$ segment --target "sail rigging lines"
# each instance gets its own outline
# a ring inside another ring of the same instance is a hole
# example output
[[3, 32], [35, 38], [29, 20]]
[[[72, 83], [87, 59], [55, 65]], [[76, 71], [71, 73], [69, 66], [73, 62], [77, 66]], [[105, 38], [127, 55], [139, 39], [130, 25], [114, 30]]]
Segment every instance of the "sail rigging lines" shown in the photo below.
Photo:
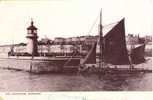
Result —
[[74, 52], [69, 59], [65, 62], [63, 66], [65, 66], [70, 63], [70, 62], [72, 59], [77, 53], [78, 52]]
[[104, 25], [103, 28], [108, 28], [112, 27], [120, 22], [121, 21], [115, 21], [117, 22], [113, 22], [109, 24]]
[[[105, 30], [112, 28], [121, 21], [117, 21], [104, 25], [102, 25], [102, 28]], [[93, 23], [90, 29], [87, 33], [88, 35], [91, 34], [92, 31], [97, 23], [97, 22], [99, 19], [99, 13], [98, 16], [97, 15], [96, 19]]]
[[91, 27], [88, 33], [86, 34], [90, 34], [92, 30], [96, 24], [96, 23], [99, 18], [99, 14], [98, 14], [95, 21], [94, 22]]

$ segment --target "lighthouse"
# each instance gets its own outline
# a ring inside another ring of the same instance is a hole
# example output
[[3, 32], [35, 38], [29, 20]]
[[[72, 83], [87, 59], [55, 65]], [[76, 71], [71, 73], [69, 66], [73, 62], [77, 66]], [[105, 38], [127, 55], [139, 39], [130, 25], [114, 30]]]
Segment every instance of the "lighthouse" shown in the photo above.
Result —
[[27, 29], [27, 37], [26, 35], [27, 41], [27, 53], [31, 54], [33, 56], [37, 56], [38, 54], [38, 46], [37, 48], [38, 43], [37, 38], [38, 38], [37, 33], [37, 29], [34, 25], [33, 20], [31, 20], [31, 24]]

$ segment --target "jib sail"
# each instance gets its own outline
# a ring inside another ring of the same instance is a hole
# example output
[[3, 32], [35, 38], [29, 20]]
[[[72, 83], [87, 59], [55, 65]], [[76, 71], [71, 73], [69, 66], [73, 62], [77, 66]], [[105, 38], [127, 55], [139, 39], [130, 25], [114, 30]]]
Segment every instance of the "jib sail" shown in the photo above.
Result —
[[92, 46], [92, 47], [89, 52], [86, 56], [82, 63], [81, 62], [81, 66], [83, 64], [95, 64], [96, 62], [96, 50], [97, 42], [95, 42]]

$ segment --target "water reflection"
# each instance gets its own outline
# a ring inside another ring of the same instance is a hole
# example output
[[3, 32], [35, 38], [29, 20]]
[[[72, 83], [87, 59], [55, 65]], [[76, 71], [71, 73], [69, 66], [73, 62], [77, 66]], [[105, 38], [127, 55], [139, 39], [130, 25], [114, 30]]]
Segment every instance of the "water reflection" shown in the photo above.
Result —
[[145, 73], [147, 74], [142, 73], [136, 74], [121, 74], [109, 75], [109, 74], [104, 76], [103, 75], [101, 79], [99, 79], [98, 75], [88, 74], [84, 75], [70, 74], [33, 74], [26, 72], [20, 71], [4, 70], [0, 70], [0, 80], [1, 78], [0, 85], [0, 91], [4, 91], [2, 92], [9, 91], [24, 91], [31, 92], [36, 91], [40, 92], [59, 91], [150, 91], [152, 88], [152, 74], [150, 73]]

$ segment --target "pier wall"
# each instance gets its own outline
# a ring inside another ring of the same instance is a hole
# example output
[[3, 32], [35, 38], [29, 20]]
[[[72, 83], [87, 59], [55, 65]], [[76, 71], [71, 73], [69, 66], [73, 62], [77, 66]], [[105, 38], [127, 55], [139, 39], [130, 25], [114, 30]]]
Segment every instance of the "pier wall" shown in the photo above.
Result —
[[55, 66], [57, 65], [53, 64], [55, 62], [49, 61], [45, 61], [36, 59], [34, 60], [29, 59], [13, 58], [0, 58], [0, 68], [5, 69], [12, 69], [25, 71], [37, 73], [46, 72], [57, 72], [61, 69], [60, 66]]
[[15, 69], [22, 70], [20, 69], [27, 71], [29, 71], [30, 67], [30, 65], [31, 61], [29, 60], [23, 60], [13, 59], [7, 58], [9, 59], [5, 58], [0, 58], [0, 68], [6, 68], [11, 69]]

